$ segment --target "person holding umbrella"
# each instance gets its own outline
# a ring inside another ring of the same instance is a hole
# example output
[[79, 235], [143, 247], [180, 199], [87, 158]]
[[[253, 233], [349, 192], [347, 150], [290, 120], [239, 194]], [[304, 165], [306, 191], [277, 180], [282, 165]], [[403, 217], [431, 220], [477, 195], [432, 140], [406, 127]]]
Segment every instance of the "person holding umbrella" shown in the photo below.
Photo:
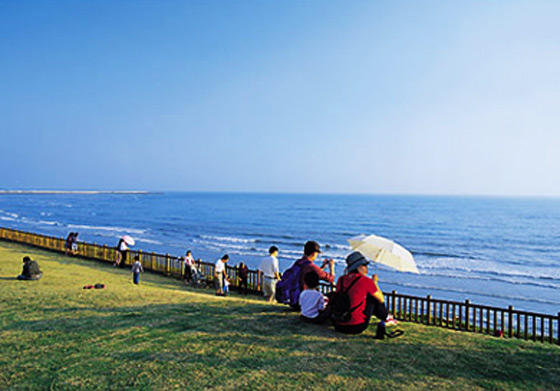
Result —
[[135, 242], [134, 239], [127, 235], [124, 235], [119, 241], [116, 248], [117, 254], [117, 258], [113, 266], [117, 267], [121, 267], [125, 265], [128, 252], [129, 248], [128, 246], [134, 246]]
[[332, 310], [335, 315], [333, 320], [334, 326], [336, 331], [348, 334], [358, 334], [367, 329], [371, 318], [374, 315], [381, 320], [380, 326], [384, 333], [385, 324], [395, 324], [397, 323], [389, 313], [385, 305], [385, 300], [382, 292], [377, 285], [378, 278], [375, 273], [370, 279], [367, 275], [369, 262], [360, 252], [356, 251], [347, 256], [346, 260], [347, 266], [345, 274], [338, 279], [336, 293], [343, 292], [349, 297], [346, 319], [336, 317], [337, 309], [333, 299], [333, 306]]

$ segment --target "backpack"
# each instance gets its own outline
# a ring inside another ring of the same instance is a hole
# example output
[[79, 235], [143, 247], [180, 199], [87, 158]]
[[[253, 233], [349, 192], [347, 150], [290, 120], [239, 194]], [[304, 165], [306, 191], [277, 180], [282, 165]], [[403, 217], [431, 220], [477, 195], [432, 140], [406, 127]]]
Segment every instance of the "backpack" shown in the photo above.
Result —
[[362, 304], [360, 303], [351, 309], [350, 297], [348, 293], [352, 287], [362, 276], [358, 276], [352, 281], [346, 289], [342, 289], [336, 292], [329, 301], [329, 305], [331, 306], [331, 317], [333, 321], [339, 323], [343, 323], [347, 322], [351, 319], [352, 313]]
[[276, 284], [276, 299], [278, 303], [288, 304], [294, 308], [299, 307], [299, 297], [301, 290], [300, 282], [301, 278], [301, 270], [306, 266], [312, 262], [306, 259], [302, 259], [297, 261], [283, 273], [282, 279]]

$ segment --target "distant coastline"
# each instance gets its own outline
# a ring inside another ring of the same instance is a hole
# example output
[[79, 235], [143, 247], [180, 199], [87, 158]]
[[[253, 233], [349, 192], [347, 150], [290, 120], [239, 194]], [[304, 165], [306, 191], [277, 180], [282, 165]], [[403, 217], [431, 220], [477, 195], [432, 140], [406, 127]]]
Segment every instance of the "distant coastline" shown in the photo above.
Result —
[[153, 192], [145, 191], [74, 191], [52, 190], [0, 190], [0, 194], [86, 194], [84, 195], [93, 194], [154, 194]]

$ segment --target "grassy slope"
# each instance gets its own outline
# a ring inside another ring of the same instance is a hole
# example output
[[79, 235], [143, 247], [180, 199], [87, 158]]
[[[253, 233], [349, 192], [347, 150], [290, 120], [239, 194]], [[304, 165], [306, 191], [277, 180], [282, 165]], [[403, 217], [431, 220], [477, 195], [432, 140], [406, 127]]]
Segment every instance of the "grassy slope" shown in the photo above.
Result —
[[[392, 340], [377, 341], [373, 339], [374, 326], [361, 335], [351, 337], [338, 334], [326, 327], [300, 324], [295, 314], [285, 311], [283, 306], [268, 305], [257, 298], [245, 299], [234, 296], [220, 300], [205, 290], [187, 290], [177, 281], [145, 273], [139, 286], [132, 285], [130, 273], [99, 264], [0, 242], [0, 389], [24, 390], [105, 389], [271, 390], [328, 390], [387, 389], [391, 390], [448, 389], [504, 389], [547, 390], [560, 389], [560, 347], [514, 340], [505, 340], [404, 323], [405, 336]], [[46, 276], [38, 282], [22, 282], [12, 279], [21, 271], [21, 259], [24, 253], [38, 260]], [[83, 290], [81, 286], [103, 281], [108, 287], [104, 290]]]

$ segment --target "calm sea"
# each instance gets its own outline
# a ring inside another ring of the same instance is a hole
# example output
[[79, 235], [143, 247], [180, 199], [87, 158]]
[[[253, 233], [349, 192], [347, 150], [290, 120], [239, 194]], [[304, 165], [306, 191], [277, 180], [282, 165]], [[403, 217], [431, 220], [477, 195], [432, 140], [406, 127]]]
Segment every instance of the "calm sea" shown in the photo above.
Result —
[[234, 265], [242, 261], [254, 269], [271, 244], [279, 246], [281, 268], [285, 269], [301, 255], [303, 242], [316, 239], [323, 246], [325, 256], [332, 257], [337, 261], [337, 273], [342, 273], [345, 256], [350, 250], [346, 239], [360, 233], [380, 235], [392, 239], [410, 250], [416, 259], [421, 275], [400, 273], [379, 266], [374, 269], [379, 273], [381, 289], [417, 295], [431, 295], [435, 297], [501, 306], [512, 305], [517, 308], [555, 314], [560, 310], [560, 199], [394, 196], [190, 193], [165, 193], [161, 194], [31, 195], [0, 195], [0, 226], [65, 237], [69, 231], [78, 231], [80, 240], [115, 246], [121, 234], [129, 234], [137, 240], [136, 248], [179, 256], [190, 248], [196, 258], [211, 261], [228, 252]]

